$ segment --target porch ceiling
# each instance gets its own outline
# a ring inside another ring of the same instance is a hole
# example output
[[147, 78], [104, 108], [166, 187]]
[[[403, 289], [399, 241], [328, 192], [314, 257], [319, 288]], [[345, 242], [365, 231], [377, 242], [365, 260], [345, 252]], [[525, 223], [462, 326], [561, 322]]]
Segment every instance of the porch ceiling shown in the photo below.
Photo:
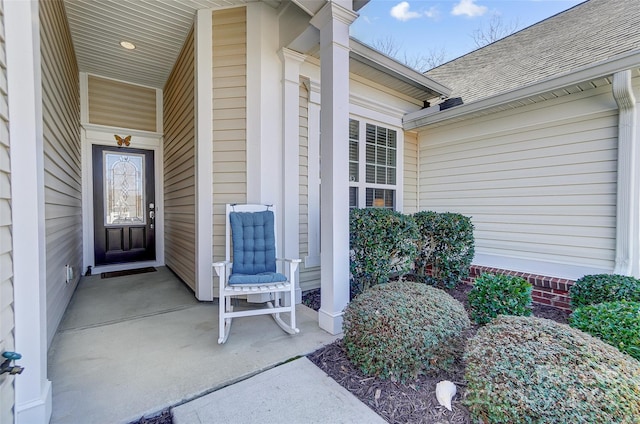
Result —
[[[80, 71], [157, 88], [163, 88], [187, 35], [193, 24], [196, 11], [200, 9], [216, 9], [246, 4], [255, 0], [64, 0], [65, 6], [73, 43]], [[129, 41], [136, 45], [136, 50], [126, 50], [119, 45], [120, 41]], [[279, 7], [281, 0], [268, 0], [264, 2], [275, 8]]]

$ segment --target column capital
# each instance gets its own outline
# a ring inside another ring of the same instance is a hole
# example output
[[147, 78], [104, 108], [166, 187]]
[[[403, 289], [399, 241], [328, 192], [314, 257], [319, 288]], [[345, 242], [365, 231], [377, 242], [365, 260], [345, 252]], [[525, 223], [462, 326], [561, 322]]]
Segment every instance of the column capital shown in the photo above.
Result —
[[307, 56], [298, 52], [285, 47], [282, 47], [278, 53], [280, 58], [283, 63], [294, 63], [300, 64], [306, 60]]
[[359, 15], [353, 11], [346, 8], [332, 1], [328, 1], [326, 5], [311, 19], [310, 23], [316, 28], [321, 29], [332, 20], [336, 20], [348, 26], [352, 24]]
[[278, 54], [283, 66], [282, 68], [284, 81], [296, 83], [294, 84], [299, 84], [299, 79], [300, 65], [305, 61], [307, 56], [290, 49], [284, 47], [279, 50]]

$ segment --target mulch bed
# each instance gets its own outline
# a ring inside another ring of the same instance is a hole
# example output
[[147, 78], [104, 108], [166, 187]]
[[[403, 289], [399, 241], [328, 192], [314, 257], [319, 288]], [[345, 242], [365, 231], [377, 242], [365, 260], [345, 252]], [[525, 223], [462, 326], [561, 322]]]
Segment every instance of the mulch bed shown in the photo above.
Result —
[[[366, 376], [347, 359], [343, 349], [341, 339], [324, 347], [308, 356], [310, 360], [389, 423], [443, 424], [448, 423], [462, 424], [471, 423], [469, 412], [462, 403], [466, 395], [466, 383], [464, 379], [464, 365], [461, 360], [457, 361], [448, 372], [440, 372], [419, 376], [415, 381], [401, 382]], [[452, 412], [440, 406], [435, 397], [435, 389], [437, 382], [448, 379], [457, 385], [457, 393], [452, 404]], [[552, 307], [534, 304], [532, 308], [534, 316], [551, 319], [561, 323], [568, 323], [568, 313]], [[446, 291], [452, 296], [463, 303], [468, 310], [467, 294], [471, 289], [470, 285], [460, 284], [455, 288]], [[314, 309], [320, 309], [320, 290], [315, 290], [303, 294], [303, 303]], [[474, 325], [465, 333], [466, 340], [474, 336], [478, 327]]]
[[[458, 360], [448, 372], [440, 372], [419, 376], [415, 381], [401, 382], [366, 376], [347, 359], [343, 349], [341, 339], [316, 351], [308, 356], [310, 360], [389, 423], [442, 424], [471, 424], [468, 410], [462, 403], [466, 395], [464, 375], [464, 364]], [[447, 380], [454, 382], [458, 390], [453, 402], [451, 412], [439, 405], [435, 397], [435, 387], [438, 381]], [[534, 316], [550, 319], [566, 324], [568, 320], [568, 313], [552, 307], [534, 304], [532, 308]], [[144, 417], [129, 424], [172, 424], [171, 412], [167, 409], [152, 417]], [[460, 284], [455, 288], [446, 291], [462, 303], [468, 311], [467, 293], [472, 289], [470, 285]], [[320, 289], [304, 292], [302, 303], [317, 311], [320, 307]], [[475, 325], [466, 331], [466, 339], [473, 337], [478, 329]]]

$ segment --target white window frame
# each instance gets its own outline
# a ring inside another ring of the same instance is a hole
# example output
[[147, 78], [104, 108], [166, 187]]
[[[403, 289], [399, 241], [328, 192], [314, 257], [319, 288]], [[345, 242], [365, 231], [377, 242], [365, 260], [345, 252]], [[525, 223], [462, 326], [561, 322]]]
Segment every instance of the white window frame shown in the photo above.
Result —
[[[366, 188], [394, 190], [395, 194], [394, 205], [394, 210], [401, 211], [403, 206], [403, 177], [404, 133], [402, 128], [395, 125], [352, 113], [349, 117], [350, 120], [358, 121], [359, 127], [358, 171], [359, 177], [357, 182], [349, 181], [349, 187], [356, 187], [358, 194], [356, 207], [361, 208], [366, 208]], [[366, 183], [366, 125], [368, 124], [385, 128], [396, 132], [396, 184], [391, 184]]]

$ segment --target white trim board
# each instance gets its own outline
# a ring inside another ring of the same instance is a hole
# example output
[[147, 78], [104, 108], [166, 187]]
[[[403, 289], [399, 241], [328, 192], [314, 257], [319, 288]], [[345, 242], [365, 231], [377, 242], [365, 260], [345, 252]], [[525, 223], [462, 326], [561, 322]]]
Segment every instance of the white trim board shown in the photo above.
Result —
[[608, 274], [612, 272], [612, 269], [608, 269], [575, 264], [554, 263], [545, 261], [533, 260], [528, 258], [510, 257], [488, 254], [476, 253], [472, 263], [474, 265], [535, 274], [539, 275], [576, 280], [584, 275], [597, 274]]

